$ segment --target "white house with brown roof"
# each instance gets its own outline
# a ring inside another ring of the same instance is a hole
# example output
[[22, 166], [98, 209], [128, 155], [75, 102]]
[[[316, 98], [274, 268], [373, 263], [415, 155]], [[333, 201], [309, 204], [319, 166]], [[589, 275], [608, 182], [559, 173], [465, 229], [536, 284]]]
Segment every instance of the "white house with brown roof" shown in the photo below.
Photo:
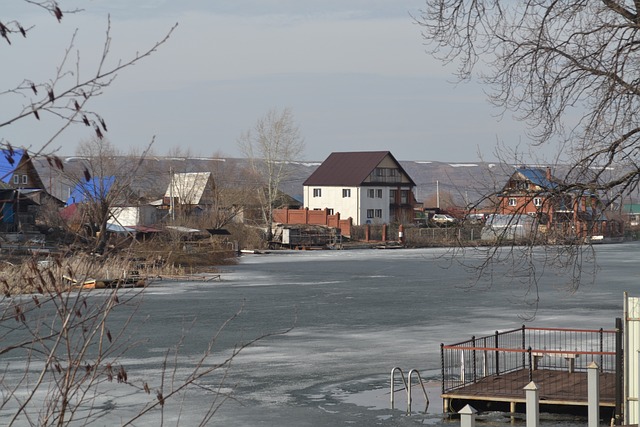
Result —
[[373, 152], [337, 152], [330, 155], [303, 184], [304, 207], [313, 210], [327, 209], [332, 213], [340, 213], [341, 218], [352, 217], [354, 225], [379, 224], [394, 222], [412, 222], [415, 203], [414, 189], [415, 183], [389, 151], [375, 151]]

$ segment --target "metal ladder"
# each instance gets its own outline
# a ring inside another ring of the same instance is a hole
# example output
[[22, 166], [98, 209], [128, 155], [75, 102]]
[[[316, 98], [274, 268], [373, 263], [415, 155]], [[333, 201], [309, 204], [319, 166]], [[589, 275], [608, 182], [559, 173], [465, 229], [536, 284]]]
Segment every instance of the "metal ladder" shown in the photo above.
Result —
[[395, 367], [391, 369], [390, 380], [390, 398], [391, 408], [394, 409], [395, 379], [395, 375], [396, 371], [400, 373], [402, 381], [404, 386], [407, 391], [407, 414], [411, 414], [412, 398], [412, 390], [411, 383], [414, 372], [417, 377], [418, 383], [422, 389], [426, 404], [424, 411], [426, 414], [429, 404], [429, 399], [424, 386], [423, 381], [418, 370], [416, 369], [411, 369], [408, 374], [408, 382], [401, 368], [399, 367]]

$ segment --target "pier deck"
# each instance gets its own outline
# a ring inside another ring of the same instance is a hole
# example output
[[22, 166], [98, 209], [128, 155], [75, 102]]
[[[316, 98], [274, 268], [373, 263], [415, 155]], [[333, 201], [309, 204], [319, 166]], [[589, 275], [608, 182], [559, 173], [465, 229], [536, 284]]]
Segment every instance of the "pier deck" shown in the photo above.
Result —
[[[497, 409], [505, 404], [525, 404], [525, 393], [524, 388], [529, 382], [529, 369], [521, 369], [512, 372], [489, 376], [480, 379], [476, 382], [446, 392], [442, 395], [450, 409], [459, 410], [469, 402], [472, 406], [493, 407]], [[532, 372], [532, 379], [538, 388], [541, 406], [549, 405], [558, 406], [587, 406], [587, 372], [569, 372], [564, 370], [540, 369]], [[615, 374], [605, 372], [600, 374], [600, 401], [601, 407], [615, 407]]]
[[584, 415], [588, 408], [588, 372], [598, 372], [600, 410], [605, 420], [614, 417], [618, 420], [622, 413], [622, 345], [621, 328], [611, 330], [523, 327], [480, 337], [449, 345], [441, 344], [442, 392], [444, 412], [457, 412], [467, 404], [480, 411], [524, 412], [526, 401], [525, 387], [532, 383], [536, 386], [541, 411]]

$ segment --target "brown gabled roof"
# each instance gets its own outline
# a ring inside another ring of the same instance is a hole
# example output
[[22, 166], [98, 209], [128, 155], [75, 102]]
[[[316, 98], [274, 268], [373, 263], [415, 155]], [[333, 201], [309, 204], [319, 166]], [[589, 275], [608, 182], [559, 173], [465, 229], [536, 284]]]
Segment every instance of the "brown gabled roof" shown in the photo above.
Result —
[[337, 152], [331, 153], [327, 159], [321, 164], [303, 184], [305, 186], [346, 186], [353, 187], [360, 186], [383, 160], [387, 156], [391, 157], [403, 174], [410, 180], [411, 184], [415, 186], [415, 184], [389, 151], [372, 151], [370, 152]]

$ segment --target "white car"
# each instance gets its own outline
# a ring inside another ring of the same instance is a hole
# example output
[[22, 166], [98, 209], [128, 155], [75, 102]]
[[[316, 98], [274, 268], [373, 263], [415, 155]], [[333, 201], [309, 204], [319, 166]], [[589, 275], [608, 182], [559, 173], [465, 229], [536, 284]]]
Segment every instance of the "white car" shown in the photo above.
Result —
[[455, 218], [447, 214], [434, 214], [431, 219], [432, 222], [438, 225], [445, 225], [443, 226], [451, 225], [455, 224], [457, 221]]

